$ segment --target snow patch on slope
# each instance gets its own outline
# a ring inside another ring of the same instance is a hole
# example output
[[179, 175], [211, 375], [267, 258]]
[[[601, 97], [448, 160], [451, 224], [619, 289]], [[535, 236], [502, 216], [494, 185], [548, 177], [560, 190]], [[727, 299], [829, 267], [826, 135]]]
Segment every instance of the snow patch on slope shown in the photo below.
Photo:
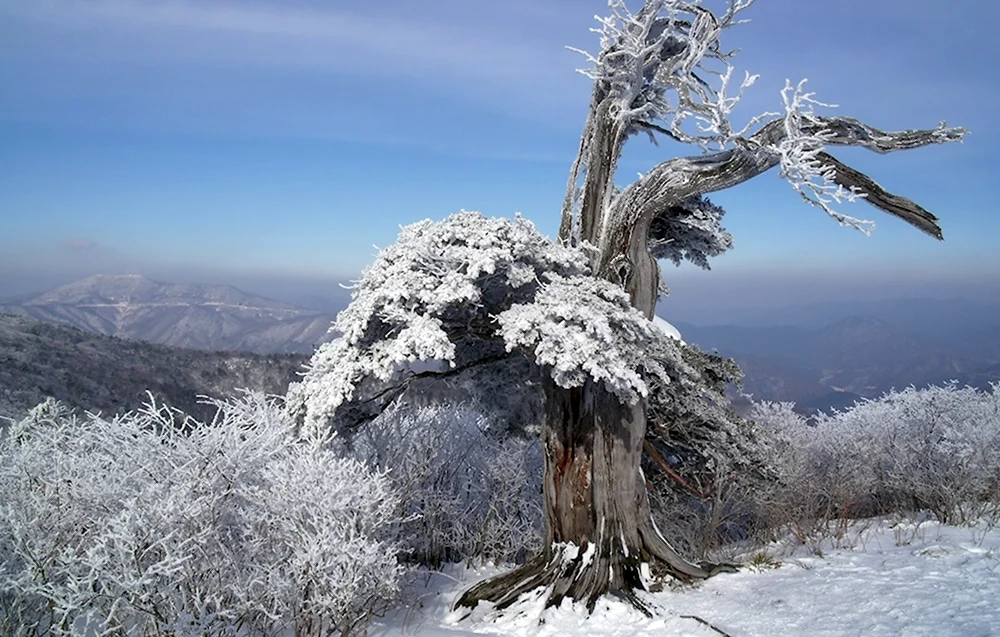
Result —
[[657, 315], [654, 315], [652, 319], [652, 323], [667, 335], [683, 344], [685, 343], [678, 329], [670, 323]]

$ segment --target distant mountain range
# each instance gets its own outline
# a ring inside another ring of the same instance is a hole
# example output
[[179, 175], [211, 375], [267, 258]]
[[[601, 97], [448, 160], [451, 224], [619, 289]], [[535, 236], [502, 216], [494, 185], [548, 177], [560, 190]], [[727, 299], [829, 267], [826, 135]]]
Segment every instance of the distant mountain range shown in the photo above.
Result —
[[213, 350], [247, 351], [261, 353], [311, 353], [317, 344], [325, 340], [335, 314], [300, 308], [243, 292], [231, 286], [160, 283], [138, 275], [95, 275], [16, 302], [0, 305], [0, 311], [72, 326], [95, 333], [180, 347]]
[[71, 327], [51, 324], [26, 317], [0, 314], [0, 418], [20, 418], [29, 409], [50, 396], [77, 410], [99, 412], [109, 416], [137, 409], [147, 400], [146, 390], [151, 391], [160, 403], [169, 405], [201, 419], [210, 419], [215, 410], [201, 403], [199, 396], [224, 397], [243, 387], [281, 396], [308, 358], [304, 355], [267, 355], [189, 350], [104, 336]]
[[792, 401], [805, 410], [824, 410], [847, 407], [862, 397], [876, 397], [891, 389], [951, 382], [982, 387], [1000, 380], [1000, 332], [984, 321], [980, 330], [971, 330], [963, 336], [949, 324], [933, 323], [934, 329], [920, 334], [872, 316], [848, 316], [822, 327], [786, 326], [749, 327], [743, 326], [699, 326], [681, 322], [675, 323], [686, 341], [736, 359], [745, 373], [744, 390], [758, 399]]
[[[0, 343], [0, 393], [11, 386], [12, 364], [39, 364], [30, 373], [38, 386], [31, 399], [48, 393], [78, 397], [81, 407], [105, 409], [121, 405], [109, 401], [112, 392], [131, 400], [146, 387], [159, 388], [173, 396], [211, 391], [214, 371], [191, 372], [207, 383], [201, 390], [186, 368], [220, 370], [221, 361], [254, 360], [221, 354], [214, 358], [196, 358], [207, 354], [144, 349], [131, 340], [204, 350], [310, 354], [316, 345], [329, 337], [328, 330], [334, 317], [335, 303], [328, 312], [297, 307], [240, 291], [234, 287], [160, 283], [136, 275], [98, 275], [1, 306], [1, 311], [119, 338], [101, 341], [81, 332], [54, 332], [31, 322], [14, 329], [7, 317], [8, 330], [20, 331], [20, 338]], [[810, 305], [768, 311], [735, 311], [721, 314], [739, 325], [708, 325], [672, 320], [686, 341], [736, 359], [745, 373], [744, 389], [758, 400], [795, 401], [805, 412], [847, 407], [862, 397], [875, 397], [891, 389], [955, 381], [981, 387], [1000, 380], [1000, 305], [962, 300], [908, 300]], [[23, 361], [23, 351], [35, 351], [25, 333], [49, 335], [53, 341], [52, 356], [37, 352]], [[109, 369], [126, 369], [137, 360], [155, 360], [156, 373], [134, 370], [135, 382], [115, 376]], [[168, 387], [170, 360], [183, 367], [177, 391]], [[106, 396], [106, 402], [86, 402], [95, 396]]]
[[879, 320], [892, 328], [927, 339], [957, 354], [1000, 361], [1000, 300], [984, 300], [976, 301], [964, 298], [941, 299], [937, 298], [901, 298], [892, 299], [857, 301], [833, 301], [802, 304], [776, 308], [737, 308], [693, 311], [689, 309], [672, 310], [667, 303], [662, 309], [671, 322], [698, 326], [708, 328], [736, 326], [750, 328], [796, 327], [807, 329], [820, 329], [852, 317], [866, 317]]

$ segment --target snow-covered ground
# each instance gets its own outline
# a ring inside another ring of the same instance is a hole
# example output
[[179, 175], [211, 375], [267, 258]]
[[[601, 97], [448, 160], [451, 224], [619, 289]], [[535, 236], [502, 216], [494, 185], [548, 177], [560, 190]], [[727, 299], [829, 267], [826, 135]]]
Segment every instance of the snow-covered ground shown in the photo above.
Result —
[[781, 565], [775, 569], [759, 559], [762, 568], [721, 575], [695, 587], [659, 593], [648, 597], [660, 611], [651, 620], [617, 600], [603, 600], [590, 618], [568, 605], [540, 612], [537, 604], [523, 603], [518, 615], [495, 618], [481, 608], [469, 618], [448, 609], [460, 591], [491, 572], [457, 567], [419, 580], [410, 607], [376, 622], [368, 633], [373, 636], [416, 635], [430, 637], [483, 634], [565, 637], [592, 635], [627, 636], [720, 636], [742, 637], [821, 636], [937, 636], [983, 637], [1000, 634], [1000, 529], [951, 527], [928, 521], [917, 524], [886, 519], [866, 521], [854, 527], [837, 549], [828, 543], [810, 547], [770, 547], [766, 554]]

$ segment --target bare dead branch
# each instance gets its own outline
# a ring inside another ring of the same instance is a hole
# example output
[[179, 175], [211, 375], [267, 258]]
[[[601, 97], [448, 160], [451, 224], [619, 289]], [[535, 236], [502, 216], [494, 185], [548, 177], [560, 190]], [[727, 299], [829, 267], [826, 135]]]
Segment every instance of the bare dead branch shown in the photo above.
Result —
[[707, 499], [708, 495], [704, 493], [699, 489], [685, 480], [681, 475], [671, 468], [649, 441], [645, 439], [644, 444], [644, 448], [649, 456], [665, 474], [683, 488], [695, 496], [701, 499]]
[[496, 355], [488, 355], [442, 371], [433, 371], [411, 372], [405, 376], [387, 384], [378, 390], [363, 398], [352, 401], [350, 406], [356, 410], [360, 409], [364, 414], [356, 416], [350, 426], [355, 427], [370, 422], [379, 416], [407, 391], [412, 384], [422, 379], [433, 378], [442, 379], [457, 376], [472, 369], [498, 363], [511, 358], [512, 354], [504, 353]]
[[[654, 215], [667, 212], [682, 199], [732, 187], [755, 177], [777, 165], [779, 158], [768, 150], [781, 142], [785, 134], [781, 120], [773, 120], [759, 129], [747, 142], [733, 149], [695, 157], [670, 159], [659, 164], [630, 186], [619, 196], [609, 214], [613, 221], [609, 225], [618, 232], [608, 240], [624, 246], [622, 234], [637, 228], [646, 233]], [[968, 131], [960, 127], [950, 128], [942, 125], [934, 129], [885, 132], [848, 117], [816, 117], [809, 125], [831, 145], [858, 146], [884, 153], [961, 140]], [[854, 186], [868, 195], [873, 206], [900, 218], [928, 234], [941, 240], [942, 235], [935, 216], [908, 199], [889, 193], [870, 178], [825, 153], [823, 157], [836, 169], [836, 181], [848, 188]]]
[[837, 116], [818, 116], [815, 122], [807, 122], [803, 127], [809, 131], [830, 136], [825, 140], [828, 145], [859, 146], [882, 154], [896, 151], [913, 149], [933, 144], [961, 141], [968, 132], [964, 127], [948, 127], [942, 121], [936, 129], [912, 129], [890, 132], [882, 131], [853, 118]]
[[937, 222], [937, 217], [910, 199], [890, 193], [865, 174], [845, 164], [827, 153], [821, 153], [820, 156], [824, 163], [834, 167], [834, 181], [846, 188], [853, 189], [864, 195], [864, 199], [873, 206], [889, 214], [896, 216], [938, 240], [943, 240], [942, 230]]
[[710, 629], [721, 635], [725, 637], [733, 637], [729, 633], [725, 632], [706, 620], [698, 616], [694, 615], [682, 615], [681, 618], [686, 619], [692, 619], [704, 625]]
[[671, 131], [664, 127], [651, 122], [641, 120], [633, 122], [633, 125], [638, 128], [649, 131], [660, 133], [676, 141], [681, 142], [682, 140]]

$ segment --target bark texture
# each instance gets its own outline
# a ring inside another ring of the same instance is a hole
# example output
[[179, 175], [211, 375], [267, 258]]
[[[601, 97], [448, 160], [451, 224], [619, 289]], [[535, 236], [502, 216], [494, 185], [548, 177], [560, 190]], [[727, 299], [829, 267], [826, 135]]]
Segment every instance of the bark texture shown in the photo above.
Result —
[[642, 405], [627, 406], [596, 384], [588, 382], [581, 388], [564, 389], [547, 379], [543, 383], [545, 406], [543, 437], [546, 461], [543, 485], [545, 536], [542, 552], [518, 570], [475, 586], [460, 598], [457, 605], [473, 607], [480, 601], [489, 601], [501, 609], [515, 602], [521, 594], [544, 587], [548, 605], [559, 605], [566, 597], [585, 603], [590, 610], [601, 596], [608, 593], [622, 596], [641, 609], [644, 605], [634, 592], [648, 587], [648, 563], [659, 559], [682, 581], [708, 577], [713, 569], [692, 564], [681, 558], [656, 530], [651, 517], [645, 483], [639, 469], [646, 427], [645, 410]]

